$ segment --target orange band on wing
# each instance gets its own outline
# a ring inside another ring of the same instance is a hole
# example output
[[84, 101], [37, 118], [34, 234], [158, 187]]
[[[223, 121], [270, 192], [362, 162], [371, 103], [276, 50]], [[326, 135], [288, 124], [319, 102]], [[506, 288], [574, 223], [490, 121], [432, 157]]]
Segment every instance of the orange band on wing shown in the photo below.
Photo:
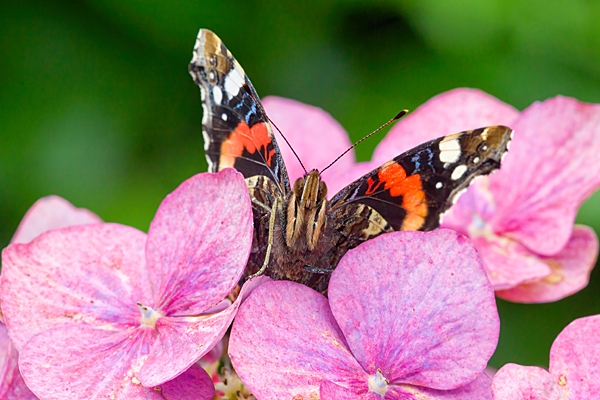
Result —
[[[396, 162], [392, 162], [380, 170], [378, 173], [379, 182], [383, 182], [385, 188], [392, 197], [397, 197], [402, 196], [402, 206], [406, 211], [406, 216], [401, 228], [403, 230], [417, 230], [424, 224], [425, 218], [428, 214], [428, 210], [425, 192], [423, 191], [421, 178], [418, 174], [407, 176], [406, 172], [402, 166]], [[369, 189], [374, 189], [370, 184]]]
[[221, 145], [221, 154], [219, 162], [219, 170], [228, 167], [234, 167], [236, 157], [241, 157], [245, 149], [249, 154], [254, 154], [257, 150], [260, 151], [267, 166], [271, 167], [272, 162], [275, 151], [273, 147], [268, 151], [268, 147], [272, 142], [268, 129], [265, 123], [257, 123], [250, 128], [243, 120], [230, 135]]

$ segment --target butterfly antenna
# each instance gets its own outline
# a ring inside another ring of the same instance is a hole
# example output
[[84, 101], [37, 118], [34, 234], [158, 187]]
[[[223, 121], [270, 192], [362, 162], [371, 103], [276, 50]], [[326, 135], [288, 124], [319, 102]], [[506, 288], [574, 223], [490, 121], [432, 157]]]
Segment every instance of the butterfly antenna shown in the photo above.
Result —
[[275, 128], [280, 134], [297, 159], [306, 174], [309, 174], [305, 167], [300, 158], [293, 148], [288, 140], [282, 132], [267, 114], [262, 105], [254, 96], [251, 92], [250, 88], [244, 85], [246, 92], [251, 96], [254, 101], [258, 106], [263, 114], [265, 115], [268, 120]]
[[322, 173], [329, 168], [341, 158], [351, 150], [355, 148], [359, 144], [370, 137], [389, 125], [395, 122], [401, 118], [408, 113], [408, 110], [401, 110], [397, 115], [374, 131], [364, 137], [356, 142], [339, 156], [328, 165], [319, 172]]

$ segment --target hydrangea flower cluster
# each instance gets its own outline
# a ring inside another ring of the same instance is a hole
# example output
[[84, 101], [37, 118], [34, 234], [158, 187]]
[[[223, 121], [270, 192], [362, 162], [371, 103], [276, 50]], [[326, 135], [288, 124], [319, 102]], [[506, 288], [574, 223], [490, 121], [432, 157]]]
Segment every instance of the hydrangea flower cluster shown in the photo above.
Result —
[[[200, 174], [185, 181], [161, 203], [147, 233], [126, 226], [102, 222], [98, 216], [56, 197], [43, 198], [28, 211], [9, 246], [2, 252], [0, 347], [0, 398], [13, 399], [370, 399], [499, 399], [589, 399], [600, 393], [600, 315], [578, 319], [564, 329], [552, 346], [549, 370], [507, 363], [491, 379], [483, 372], [496, 347], [500, 326], [494, 295], [516, 302], [552, 302], [584, 288], [598, 255], [598, 238], [591, 228], [573, 225], [578, 206], [600, 185], [600, 107], [560, 96], [534, 105], [521, 112], [478, 90], [456, 89], [433, 98], [395, 126], [377, 148], [371, 162], [355, 163], [350, 152], [322, 175], [333, 193], [368, 171], [417, 144], [445, 134], [500, 123], [516, 130], [511, 149], [497, 174], [478, 179], [444, 218], [443, 229], [430, 232], [395, 232], [379, 236], [346, 253], [332, 274], [327, 297], [301, 284], [258, 277], [245, 283], [236, 297], [232, 295], [251, 252], [253, 233], [251, 203], [243, 176], [233, 170]], [[292, 100], [270, 97], [263, 100], [267, 111], [308, 167], [324, 167], [351, 144], [343, 128], [325, 111]], [[292, 181], [304, 173], [287, 147], [281, 148]]]
[[259, 286], [243, 307], [233, 325], [229, 353], [235, 370], [257, 398], [319, 398], [326, 399], [353, 398], [362, 399], [419, 397], [437, 399], [485, 398], [489, 388], [488, 378], [482, 373], [497, 344], [499, 325], [493, 290], [473, 247], [467, 238], [447, 229], [429, 233], [413, 232], [396, 232], [370, 240], [347, 254], [338, 265], [331, 278], [327, 298], [300, 284], [284, 281], [272, 281]]
[[598, 376], [600, 369], [600, 346], [597, 341], [600, 336], [600, 314], [575, 320], [560, 333], [553, 344], [550, 353], [550, 366], [548, 371], [538, 367], [529, 367], [512, 364], [504, 365], [494, 376], [492, 386], [492, 392], [494, 400], [530, 399], [535, 400], [592, 399], [597, 397], [600, 392], [600, 380]]
[[172, 398], [211, 398], [214, 391], [212, 381], [196, 362], [221, 340], [236, 313], [244, 293], [232, 304], [225, 299], [237, 283], [245, 266], [251, 245], [252, 225], [249, 196], [242, 176], [231, 169], [217, 174], [200, 174], [185, 182], [162, 202], [147, 234], [119, 224], [100, 223], [79, 225], [45, 232], [28, 244], [13, 244], [4, 250], [0, 295], [2, 310], [12, 343], [19, 353], [19, 368], [28, 387], [40, 398], [125, 398], [129, 399]]

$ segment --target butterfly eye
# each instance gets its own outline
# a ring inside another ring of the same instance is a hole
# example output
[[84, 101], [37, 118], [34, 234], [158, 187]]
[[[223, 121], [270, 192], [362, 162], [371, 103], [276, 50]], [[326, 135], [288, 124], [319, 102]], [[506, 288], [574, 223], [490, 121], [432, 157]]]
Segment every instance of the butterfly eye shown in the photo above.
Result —
[[326, 198], [327, 194], [327, 188], [326, 184], [322, 181], [320, 181], [319, 185], [319, 189], [318, 194], [317, 201], [320, 201]]
[[297, 198], [301, 198], [302, 194], [305, 184], [305, 180], [304, 178], [300, 178], [295, 181], [293, 190], [296, 195]]

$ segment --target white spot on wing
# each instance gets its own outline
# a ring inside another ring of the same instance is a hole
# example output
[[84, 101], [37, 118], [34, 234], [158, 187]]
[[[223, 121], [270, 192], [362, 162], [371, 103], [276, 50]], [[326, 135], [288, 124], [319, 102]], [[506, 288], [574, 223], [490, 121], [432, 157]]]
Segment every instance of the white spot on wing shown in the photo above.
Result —
[[205, 101], [206, 97], [206, 89], [204, 87], [200, 86], [201, 98], [202, 101]]
[[205, 130], [202, 130], [202, 134], [204, 142], [204, 150], [207, 151], [210, 143], [210, 138], [208, 134]]
[[459, 141], [454, 138], [447, 140], [442, 140], [439, 144], [440, 155], [439, 157], [442, 162], [455, 163], [460, 157], [461, 153], [461, 149]]
[[439, 147], [440, 151], [449, 151], [456, 150], [460, 151], [461, 147], [460, 148], [460, 144], [457, 139], [453, 138], [453, 139], [446, 140], [446, 139], [442, 140], [439, 144]]
[[464, 165], [458, 165], [454, 170], [452, 173], [451, 178], [453, 180], [457, 180], [461, 178], [467, 170], [467, 167]]
[[225, 80], [225, 89], [232, 97], [237, 96], [244, 82], [243, 76], [241, 77], [235, 69], [232, 69], [226, 77]]
[[473, 160], [474, 165], [475, 164], [479, 163], [480, 159], [479, 157], [475, 157]]
[[214, 102], [218, 105], [220, 105], [223, 97], [222, 91], [221, 90], [218, 86], [214, 86], [213, 89], [213, 96]]
[[456, 204], [456, 203], [460, 197], [461, 196], [466, 192], [467, 188], [467, 186], [459, 191], [452, 197], [451, 201], [453, 205]]
[[213, 172], [215, 171], [214, 166], [214, 164], [208, 155], [206, 155], [206, 158], [208, 166], [208, 170], [209, 172]]
[[202, 124], [205, 125], [207, 124], [209, 116], [209, 111], [207, 106], [203, 102], [202, 107], [203, 113], [202, 120]]
[[223, 121], [227, 121], [228, 117], [226, 113], [223, 113], [221, 117]]
[[209, 76], [210, 80], [214, 80], [215, 79], [215, 75], [213, 71], [212, 70], [209, 74]]
[[440, 157], [439, 157], [442, 162], [449, 163], [453, 163], [459, 160], [461, 154], [460, 150], [448, 150], [440, 152]]
[[439, 215], [439, 224], [441, 225], [443, 222], [443, 220], [446, 214], [447, 214], [450, 209], [447, 210]]
[[443, 187], [443, 183], [441, 182], [437, 182], [435, 186], [437, 190], [438, 189], [441, 189]]
[[513, 138], [514, 132], [515, 131], [511, 131], [509, 139], [507, 143], [506, 144], [506, 150], [508, 151], [510, 148], [511, 143]]
[[200, 49], [201, 45], [202, 29], [200, 29], [199, 33], [198, 33], [196, 41], [194, 46], [194, 50]]

